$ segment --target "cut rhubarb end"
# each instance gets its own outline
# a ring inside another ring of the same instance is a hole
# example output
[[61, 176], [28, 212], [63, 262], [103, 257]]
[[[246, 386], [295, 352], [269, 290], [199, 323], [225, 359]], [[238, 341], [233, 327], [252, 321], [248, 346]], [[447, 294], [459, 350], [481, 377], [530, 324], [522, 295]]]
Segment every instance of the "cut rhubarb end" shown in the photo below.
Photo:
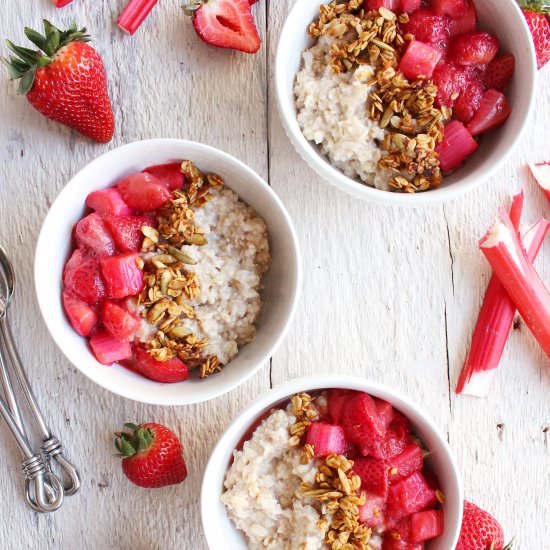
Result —
[[130, 0], [130, 1], [119, 17], [117, 21], [118, 26], [125, 32], [131, 35], [135, 33], [154, 7], [158, 0]]
[[73, 1], [71, 0], [52, 0], [52, 1], [56, 7], [57, 8], [61, 8], [67, 5]]
[[550, 163], [546, 162], [547, 163], [532, 164], [530, 162], [529, 167], [535, 179], [545, 194], [548, 200], [550, 201]]

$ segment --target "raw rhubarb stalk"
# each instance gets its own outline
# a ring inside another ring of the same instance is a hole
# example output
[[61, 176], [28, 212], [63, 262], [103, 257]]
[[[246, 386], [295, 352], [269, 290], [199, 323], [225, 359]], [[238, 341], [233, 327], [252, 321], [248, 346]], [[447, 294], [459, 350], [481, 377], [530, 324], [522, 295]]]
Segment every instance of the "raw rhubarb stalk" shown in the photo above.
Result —
[[546, 163], [533, 164], [529, 164], [530, 169], [537, 182], [540, 186], [545, 194], [548, 200], [550, 201], [550, 163], [546, 162]]
[[546, 354], [550, 358], [550, 294], [538, 274], [520, 242], [514, 227], [507, 213], [502, 209], [501, 216], [504, 223], [498, 223], [494, 225], [480, 242], [480, 247], [522, 318]]
[[117, 23], [121, 29], [131, 35], [133, 35], [148, 15], [158, 1], [159, 0], [130, 0], [130, 1], [119, 17]]
[[61, 8], [67, 5], [73, 1], [71, 0], [52, 0], [52, 1], [57, 8]]

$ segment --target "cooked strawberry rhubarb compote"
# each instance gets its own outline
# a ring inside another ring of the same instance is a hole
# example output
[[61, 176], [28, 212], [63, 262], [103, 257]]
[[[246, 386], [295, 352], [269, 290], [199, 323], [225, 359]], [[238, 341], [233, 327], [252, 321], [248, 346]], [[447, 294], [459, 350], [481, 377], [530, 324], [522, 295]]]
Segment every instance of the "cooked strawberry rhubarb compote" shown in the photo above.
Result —
[[503, 93], [514, 71], [514, 56], [501, 53], [496, 35], [478, 29], [474, 0], [351, 0], [321, 5], [319, 21], [312, 22], [308, 30], [315, 43], [303, 53], [303, 66], [297, 76], [294, 88], [299, 123], [305, 138], [316, 143], [332, 164], [349, 176], [380, 189], [413, 193], [440, 186], [444, 176], [456, 170], [476, 150], [481, 135], [503, 124], [512, 110]]
[[388, 403], [362, 392], [334, 389], [314, 395], [300, 394], [293, 397], [285, 408], [275, 410], [258, 422], [252, 434], [233, 455], [233, 461], [226, 474], [222, 499], [229, 517], [244, 534], [251, 550], [310, 550], [351, 548], [359, 550], [379, 549], [388, 550], [423, 550], [425, 542], [442, 535], [444, 528], [444, 516], [441, 505], [444, 501], [437, 478], [424, 461], [424, 457], [429, 454], [415, 435], [408, 420]]
[[191, 161], [153, 166], [119, 181], [116, 186], [93, 192], [86, 198], [86, 205], [91, 211], [76, 224], [73, 233], [75, 248], [64, 269], [63, 306], [76, 333], [89, 338], [91, 349], [99, 362], [105, 364], [117, 362], [148, 378], [161, 382], [178, 382], [187, 379], [190, 369], [197, 368], [201, 379], [219, 370], [235, 356], [239, 348], [255, 338], [255, 325], [262, 309], [261, 297], [262, 279], [271, 264], [265, 222], [232, 191], [224, 187], [224, 180], [216, 174], [202, 174]]

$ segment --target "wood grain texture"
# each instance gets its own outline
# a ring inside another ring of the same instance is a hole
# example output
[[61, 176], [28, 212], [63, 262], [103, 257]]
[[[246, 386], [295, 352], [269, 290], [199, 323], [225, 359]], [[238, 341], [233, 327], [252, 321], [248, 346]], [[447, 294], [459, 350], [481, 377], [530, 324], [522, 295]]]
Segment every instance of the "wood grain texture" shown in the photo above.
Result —
[[[0, 7], [0, 36], [23, 42], [23, 26], [37, 26], [44, 15], [56, 22], [76, 20], [87, 25], [106, 64], [118, 127], [114, 143], [100, 147], [45, 119], [15, 95], [13, 84], [0, 78], [0, 241], [9, 251], [18, 269], [18, 285], [12, 318], [21, 353], [48, 420], [81, 470], [84, 485], [79, 495], [68, 499], [59, 512], [44, 517], [30, 511], [23, 501], [18, 452], [5, 430], [0, 430], [0, 487], [4, 503], [0, 508], [0, 546], [11, 549], [117, 548], [138, 550], [182, 548], [206, 549], [199, 513], [199, 489], [208, 454], [230, 419], [260, 392], [295, 376], [338, 372], [368, 377], [401, 389], [426, 408], [446, 433], [462, 467], [467, 496], [499, 517], [508, 535], [517, 534], [520, 548], [541, 550], [550, 546], [540, 538], [550, 520], [548, 428], [550, 424], [550, 366], [523, 324], [511, 336], [493, 392], [486, 401], [456, 397], [453, 392], [490, 271], [475, 245], [494, 218], [498, 206], [521, 185], [525, 185], [531, 218], [550, 215], [550, 208], [523, 168], [527, 161], [549, 158], [546, 115], [550, 112], [550, 68], [541, 73], [537, 114], [527, 135], [503, 168], [477, 191], [444, 206], [413, 210], [383, 207], [357, 201], [329, 186], [303, 163], [286, 138], [275, 107], [271, 70], [280, 26], [294, 1], [261, 2], [253, 8], [264, 46], [256, 56], [213, 50], [199, 41], [177, 2], [162, 2], [132, 39], [119, 32], [114, 22], [124, 3], [80, 0], [57, 12], [47, 0], [23, 0]], [[242, 159], [269, 181], [294, 218], [301, 243], [305, 278], [302, 298], [293, 328], [270, 365], [242, 387], [208, 404], [168, 408], [143, 405], [116, 397], [91, 383], [71, 366], [54, 346], [38, 313], [33, 288], [32, 260], [35, 242], [47, 209], [70, 176], [99, 154], [123, 143], [151, 137], [184, 137], [216, 146]], [[159, 421], [173, 427], [184, 443], [190, 474], [184, 485], [148, 492], [128, 484], [111, 452], [111, 432], [127, 421]], [[550, 281], [549, 246], [547, 242], [537, 265], [546, 281]], [[530, 513], [517, 513], [526, 504]]]

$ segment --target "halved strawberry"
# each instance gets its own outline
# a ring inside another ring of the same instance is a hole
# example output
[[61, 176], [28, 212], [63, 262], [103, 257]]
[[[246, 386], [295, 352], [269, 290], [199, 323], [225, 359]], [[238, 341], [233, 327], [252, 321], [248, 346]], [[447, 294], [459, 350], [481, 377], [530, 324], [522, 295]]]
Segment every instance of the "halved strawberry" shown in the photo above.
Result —
[[119, 299], [138, 294], [143, 289], [143, 271], [137, 266], [138, 254], [132, 253], [101, 258], [101, 269], [105, 283], [107, 294], [110, 298]]
[[460, 35], [454, 38], [450, 45], [448, 52], [448, 56], [449, 60], [463, 66], [468, 66], [482, 64], [488, 65], [495, 57], [499, 50], [499, 42], [495, 35], [485, 32], [475, 31]]
[[255, 53], [259, 50], [261, 42], [253, 18], [248, 0], [192, 0], [186, 11], [193, 14], [193, 25], [200, 38], [210, 45], [220, 48], [234, 49], [248, 53]]
[[88, 256], [88, 252], [83, 248], [77, 248], [73, 250], [73, 251], [70, 257], [65, 264], [63, 271], [63, 279], [65, 279], [66, 275], [71, 271], [80, 265]]
[[465, 16], [468, 10], [468, 0], [429, 0], [429, 3], [434, 12], [438, 15], [446, 16], [452, 19], [458, 19]]
[[96, 305], [105, 295], [105, 286], [101, 274], [99, 264], [97, 257], [92, 257], [82, 262], [76, 267], [66, 273], [65, 282], [66, 288], [89, 305]]
[[130, 357], [132, 354], [131, 345], [127, 342], [122, 342], [116, 339], [105, 331], [98, 331], [90, 338], [90, 344], [97, 361], [105, 365], [109, 365], [115, 362], [124, 360]]
[[109, 300], [104, 300], [102, 304], [101, 311], [103, 324], [108, 333], [118, 340], [125, 341], [132, 340], [135, 333], [140, 328], [140, 320], [135, 317], [122, 307], [114, 302]]
[[482, 83], [475, 79], [468, 83], [454, 104], [453, 111], [454, 116], [461, 122], [468, 123], [474, 116], [481, 104], [484, 93], [484, 87]]
[[124, 252], [135, 252], [139, 250], [143, 242], [144, 236], [141, 230], [143, 226], [155, 227], [155, 220], [149, 216], [109, 216], [104, 221], [106, 226], [112, 236], [119, 251]]
[[499, 91], [504, 91], [513, 75], [515, 68], [515, 57], [511, 54], [504, 54], [494, 59], [488, 66], [483, 78], [483, 83], [487, 89], [495, 89]]
[[506, 121], [512, 110], [503, 93], [493, 90], [487, 90], [483, 97], [480, 107], [471, 121], [467, 126], [467, 130], [474, 136], [488, 131], [502, 125]]
[[105, 226], [102, 218], [97, 213], [93, 213], [81, 219], [76, 225], [75, 232], [76, 241], [79, 246], [83, 245], [91, 249], [99, 255], [112, 255], [115, 250], [115, 244], [110, 234]]
[[476, 8], [474, 2], [470, 0], [468, 5], [468, 9], [466, 13], [463, 17], [457, 19], [453, 19], [449, 20], [449, 31], [451, 37], [457, 36], [465, 33], [474, 32], [477, 28], [477, 13]]
[[131, 368], [140, 374], [152, 380], [167, 383], [174, 383], [183, 381], [187, 379], [189, 375], [189, 370], [185, 363], [176, 357], [163, 361], [158, 361], [153, 357], [142, 347], [136, 346], [134, 349], [134, 361]]
[[347, 404], [343, 413], [342, 423], [348, 440], [360, 446], [374, 440], [382, 439], [385, 435], [386, 429], [378, 414], [375, 402], [370, 395], [362, 392], [353, 397]]
[[153, 175], [158, 179], [160, 183], [166, 187], [170, 192], [181, 188], [184, 184], [185, 178], [181, 170], [181, 165], [180, 161], [175, 163], [170, 163], [151, 166], [142, 171]]
[[371, 457], [359, 458], [354, 460], [353, 471], [361, 478], [361, 489], [371, 494], [381, 497], [386, 498], [388, 493], [389, 486], [388, 479], [388, 463]]
[[96, 311], [85, 302], [74, 295], [67, 290], [64, 290], [62, 294], [63, 307], [68, 318], [75, 331], [81, 336], [89, 336], [97, 325], [99, 317]]
[[431, 78], [435, 68], [444, 53], [438, 47], [415, 40], [411, 40], [400, 62], [399, 67], [401, 71], [409, 80], [413, 81], [419, 79], [427, 79]]
[[378, 414], [384, 425], [388, 428], [394, 419], [394, 410], [391, 404], [386, 401], [376, 398], [374, 398]]
[[413, 35], [415, 39], [421, 42], [438, 46], [441, 49], [446, 49], [449, 42], [449, 25], [447, 17], [436, 15], [431, 9], [420, 9], [409, 16], [409, 22], [404, 27], [404, 31]]
[[161, 207], [170, 199], [172, 195], [160, 181], [154, 176], [147, 173], [143, 172], [134, 174], [118, 182], [117, 186], [124, 200], [130, 207], [143, 211], [153, 211]]
[[124, 201], [118, 189], [114, 187], [95, 191], [89, 194], [86, 199], [85, 204], [94, 210], [102, 217], [113, 215], [122, 215], [126, 216], [135, 213]]

